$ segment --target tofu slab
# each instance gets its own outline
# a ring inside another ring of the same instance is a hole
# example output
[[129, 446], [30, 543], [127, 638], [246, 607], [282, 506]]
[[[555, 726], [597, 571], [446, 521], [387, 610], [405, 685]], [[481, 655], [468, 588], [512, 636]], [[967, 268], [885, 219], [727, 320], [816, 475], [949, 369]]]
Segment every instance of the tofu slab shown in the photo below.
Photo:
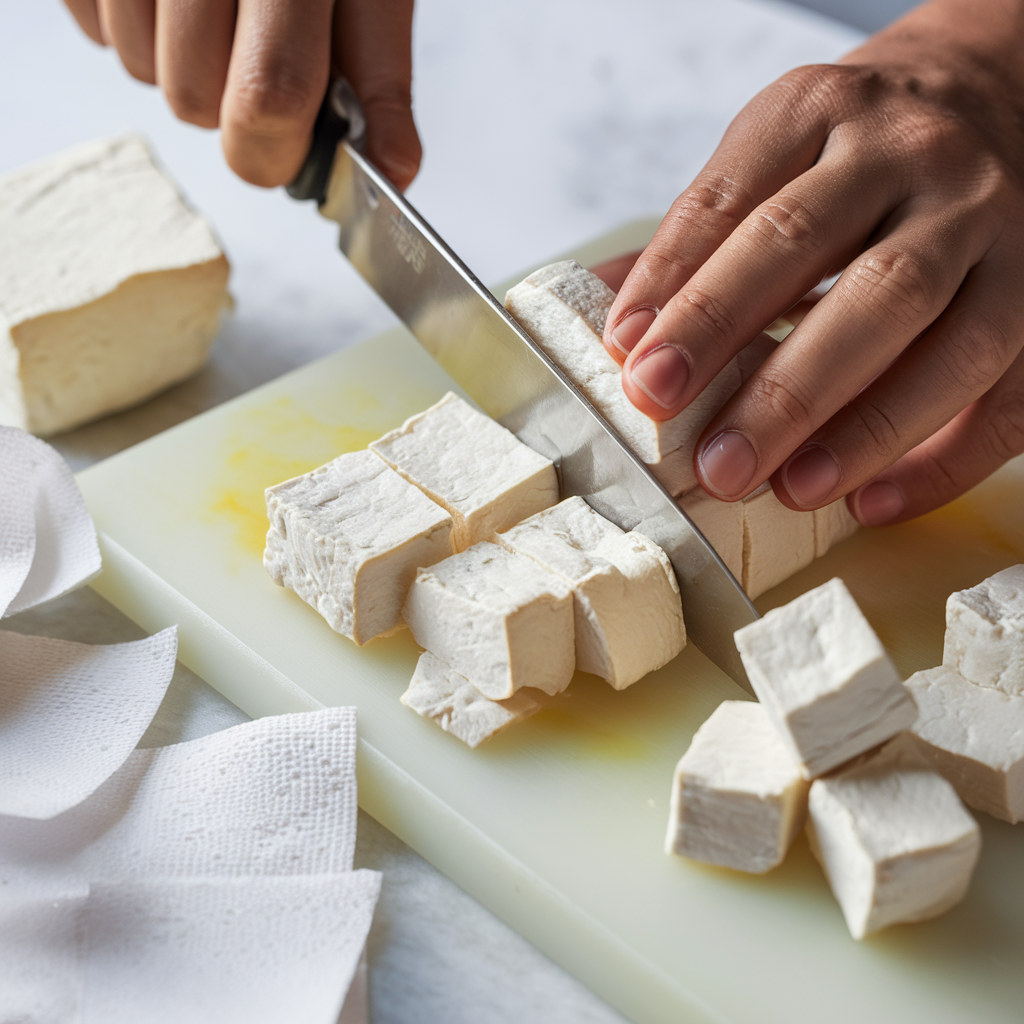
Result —
[[534, 687], [552, 695], [565, 689], [575, 671], [573, 594], [563, 580], [524, 555], [515, 554], [495, 544], [482, 542], [417, 573], [402, 612], [416, 642], [469, 680], [491, 700], [506, 700], [523, 686]]
[[805, 777], [815, 778], [912, 726], [918, 712], [892, 661], [842, 581], [835, 578], [735, 632], [737, 647], [755, 692], [784, 741], [801, 764]]
[[813, 519], [814, 541], [815, 547], [814, 551], [815, 557], [822, 557], [831, 547], [854, 534], [861, 526], [849, 511], [844, 497], [811, 513]]
[[625, 532], [590, 508], [581, 497], [573, 497], [535, 515], [495, 538], [507, 550], [529, 557], [564, 580], [573, 591], [574, 603], [576, 666], [580, 669], [600, 676], [620, 691], [667, 663], [681, 651], [686, 641], [679, 589], [672, 566], [664, 552], [646, 536]]
[[46, 436], [139, 402], [194, 373], [204, 363], [229, 299], [226, 289], [229, 266], [209, 225], [185, 203], [178, 191], [156, 165], [143, 139], [126, 135], [87, 144], [0, 178], [0, 422]]
[[1000, 572], [972, 588], [954, 593], [948, 599], [946, 609], [946, 628], [943, 663], [955, 669], [966, 679], [981, 686], [995, 687], [1013, 695], [1024, 695], [1024, 565], [1016, 565]]
[[558, 502], [558, 480], [552, 462], [522, 443], [509, 431], [449, 391], [436, 405], [407, 420], [402, 426], [369, 444], [373, 452], [453, 516], [455, 549], [459, 552]]
[[918, 717], [909, 734], [929, 764], [953, 785], [962, 800], [970, 806], [1013, 824], [1024, 819], [1024, 696], [1012, 696], [997, 688], [979, 686], [966, 680], [950, 667], [941, 666], [913, 674], [906, 684], [919, 709]]
[[750, 873], [763, 873], [781, 863], [805, 818], [809, 783], [802, 776], [799, 764], [778, 736], [763, 706], [749, 701], [724, 701], [695, 733], [690, 747], [674, 769], [665, 852]]
[[699, 486], [676, 499], [679, 505], [714, 548], [738, 581], [743, 585], [744, 513], [744, 502], [724, 502], [710, 495]]
[[793, 511], [780, 503], [770, 485], [766, 483], [741, 501], [743, 518], [743, 569], [741, 581], [744, 589], [751, 598], [756, 598], [812, 562], [816, 554], [815, 519], [813, 513]]
[[333, 629], [360, 644], [402, 627], [401, 608], [418, 569], [451, 556], [452, 517], [369, 451], [347, 453], [312, 472], [267, 489], [266, 498], [270, 525], [263, 562], [273, 581], [294, 591], [325, 618]]
[[509, 726], [528, 717], [540, 709], [541, 705], [524, 690], [501, 702], [488, 699], [468, 680], [429, 652], [424, 652], [420, 657], [408, 689], [400, 699], [402, 703], [473, 748]]
[[808, 833], [812, 850], [823, 868], [853, 937], [858, 939], [893, 924], [926, 920], [940, 915], [960, 901], [966, 893], [981, 848], [979, 826], [963, 806], [952, 786], [925, 763], [901, 736], [880, 750], [834, 775], [812, 782], [809, 799]]

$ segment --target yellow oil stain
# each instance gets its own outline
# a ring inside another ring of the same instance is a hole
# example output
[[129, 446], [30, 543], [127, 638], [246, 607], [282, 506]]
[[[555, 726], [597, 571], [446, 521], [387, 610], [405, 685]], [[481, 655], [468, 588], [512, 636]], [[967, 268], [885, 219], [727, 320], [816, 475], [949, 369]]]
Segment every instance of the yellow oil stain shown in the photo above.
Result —
[[574, 714], [563, 708], [545, 707], [525, 722], [522, 727], [525, 736], [526, 729], [530, 729], [532, 742], [544, 745], [554, 742], [563, 747], [567, 742], [576, 744], [584, 756], [598, 756], [608, 760], [627, 761], [644, 759], [648, 752], [648, 746], [630, 734], [615, 732], [596, 723], [590, 718]]

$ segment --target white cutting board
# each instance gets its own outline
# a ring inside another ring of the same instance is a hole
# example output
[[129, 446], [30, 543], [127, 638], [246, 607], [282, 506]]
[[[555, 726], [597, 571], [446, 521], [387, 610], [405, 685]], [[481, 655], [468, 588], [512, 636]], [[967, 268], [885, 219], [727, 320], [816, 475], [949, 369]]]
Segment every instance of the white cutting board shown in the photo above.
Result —
[[[743, 693], [694, 648], [623, 694], [582, 673], [540, 713], [474, 752], [398, 703], [418, 654], [408, 633], [357, 648], [291, 593], [273, 585], [261, 566], [265, 520], [262, 489], [365, 444], [439, 398], [453, 384], [411, 336], [399, 329], [305, 367], [94, 466], [77, 477], [100, 532], [106, 568], [93, 587], [148, 631], [179, 623], [181, 660], [253, 717], [351, 703], [359, 708], [361, 806], [518, 931], [639, 1024], [724, 1021], [758, 1024], [1014, 1022], [1024, 1021], [1024, 831], [982, 816], [984, 849], [967, 901], [938, 922], [895, 928], [859, 944], [852, 940], [802, 837], [783, 866], [760, 879], [693, 864], [662, 854], [671, 771], [695, 730], [720, 701]], [[945, 596], [1024, 558], [1024, 463], [1018, 460], [958, 503], [909, 525], [860, 533], [757, 602], [764, 611], [837, 574], [844, 578], [905, 674], [940, 662]], [[572, 255], [587, 264], [635, 248], [650, 236], [650, 222], [629, 226]]]

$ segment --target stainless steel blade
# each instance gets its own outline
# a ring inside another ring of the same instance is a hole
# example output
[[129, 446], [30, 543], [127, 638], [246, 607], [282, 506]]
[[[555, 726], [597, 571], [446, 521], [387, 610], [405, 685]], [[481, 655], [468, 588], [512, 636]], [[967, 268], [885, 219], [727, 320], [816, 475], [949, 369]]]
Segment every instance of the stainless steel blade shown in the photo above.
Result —
[[581, 495], [593, 508], [624, 529], [641, 531], [666, 550], [679, 578], [688, 637], [712, 661], [749, 690], [749, 684], [733, 640], [733, 631], [758, 618], [755, 608], [715, 551], [627, 445], [395, 188], [347, 141], [339, 145], [321, 214], [340, 223], [340, 248], [360, 273], [450, 375], [481, 408], [558, 466], [563, 497]]

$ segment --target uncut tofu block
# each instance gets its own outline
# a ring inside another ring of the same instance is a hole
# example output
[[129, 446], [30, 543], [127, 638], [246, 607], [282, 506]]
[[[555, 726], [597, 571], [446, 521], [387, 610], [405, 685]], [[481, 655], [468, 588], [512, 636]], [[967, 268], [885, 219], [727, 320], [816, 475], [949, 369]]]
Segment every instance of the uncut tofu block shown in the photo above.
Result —
[[811, 513], [813, 519], [815, 558], [824, 555], [831, 547], [850, 536], [859, 529], [860, 525], [849, 511], [844, 497]]
[[996, 688], [978, 686], [966, 680], [950, 667], [941, 666], [912, 675], [906, 684], [919, 709], [918, 717], [909, 734], [930, 765], [952, 784], [961, 798], [970, 806], [1013, 824], [1024, 819], [1024, 696], [1012, 696]]
[[46, 436], [137, 403], [194, 373], [205, 361], [229, 298], [226, 290], [229, 266], [207, 222], [190, 208], [156, 165], [143, 139], [127, 135], [87, 144], [0, 178], [0, 418], [0, 422]]
[[955, 669], [966, 679], [981, 686], [995, 687], [1013, 695], [1024, 695], [1024, 565], [1017, 565], [997, 573], [977, 586], [952, 594], [947, 601], [943, 663]]
[[743, 569], [741, 581], [744, 589], [751, 598], [755, 598], [791, 576], [811, 562], [816, 555], [815, 520], [813, 513], [790, 510], [778, 500], [769, 484], [765, 483], [741, 501], [743, 520]]
[[693, 446], [707, 423], [742, 383], [736, 359], [730, 362], [687, 409], [667, 422], [654, 422], [634, 407], [622, 389], [620, 367], [607, 352], [601, 340], [607, 315], [616, 295], [601, 280], [570, 259], [540, 269], [508, 291], [504, 302], [507, 310], [579, 388], [674, 496], [689, 490], [698, 483], [693, 466]]
[[681, 651], [686, 641], [679, 589], [672, 566], [664, 552], [646, 536], [625, 532], [590, 508], [581, 497], [573, 497], [522, 522], [495, 539], [506, 549], [529, 557], [564, 580], [574, 593], [576, 666], [580, 669], [600, 676], [620, 691], [667, 663]]
[[424, 652], [420, 657], [408, 689], [400, 699], [402, 703], [473, 748], [509, 726], [528, 717], [540, 709], [540, 704], [526, 693], [522, 691], [501, 702], [488, 699], [468, 680], [429, 652]]
[[294, 591], [323, 616], [333, 629], [360, 644], [402, 627], [401, 608], [418, 569], [451, 556], [452, 519], [446, 512], [368, 451], [347, 453], [312, 472], [269, 488], [265, 493], [270, 523], [263, 563], [274, 582]]
[[505, 700], [523, 686], [534, 687], [552, 695], [566, 689], [574, 670], [574, 623], [572, 591], [562, 580], [526, 556], [514, 554], [495, 544], [483, 542], [417, 573], [402, 612], [416, 642], [469, 680], [491, 700]]
[[815, 778], [912, 726], [917, 712], [912, 698], [902, 683], [894, 664], [841, 580], [834, 579], [735, 632], [735, 641], [754, 690], [780, 735], [801, 764], [805, 777]]
[[964, 897], [980, 851], [981, 837], [977, 823], [963, 806], [952, 786], [929, 767], [901, 736], [878, 751], [835, 774], [812, 782], [809, 799], [808, 833], [812, 850], [823, 868], [853, 937], [858, 939], [893, 924], [926, 920], [944, 913]]
[[699, 486], [677, 499], [677, 503], [690, 518], [713, 547], [739, 582], [743, 584], [744, 502], [724, 502], [710, 495]]
[[402, 426], [369, 444], [373, 452], [453, 516], [455, 549], [460, 552], [558, 501], [558, 483], [553, 463], [518, 440], [512, 433], [449, 391], [436, 405], [407, 420]]
[[675, 767], [665, 852], [750, 873], [764, 873], [782, 862], [806, 815], [808, 785], [787, 746], [780, 740], [762, 705], [748, 701], [724, 701], [697, 731], [686, 753]]

